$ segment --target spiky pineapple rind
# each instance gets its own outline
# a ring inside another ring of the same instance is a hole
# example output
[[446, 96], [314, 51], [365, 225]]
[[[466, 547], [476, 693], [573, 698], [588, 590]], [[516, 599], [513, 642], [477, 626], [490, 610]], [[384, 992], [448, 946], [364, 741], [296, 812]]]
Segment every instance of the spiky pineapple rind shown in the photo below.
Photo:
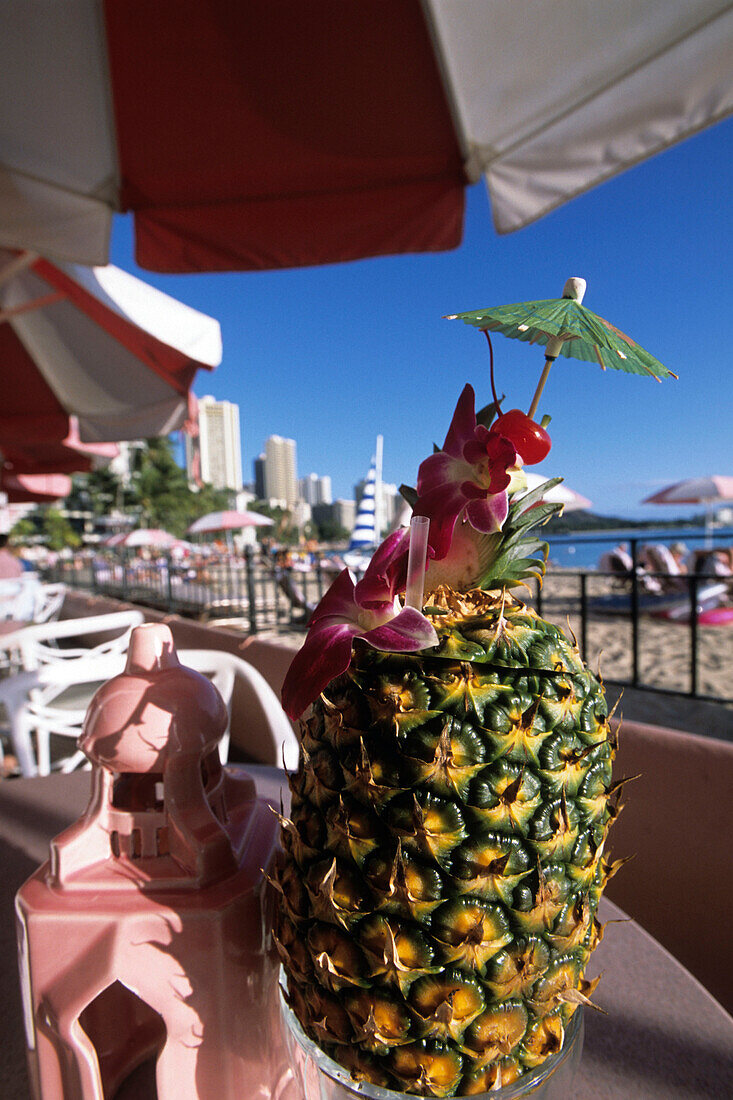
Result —
[[[601, 932], [595, 915], [603, 884], [613, 868], [604, 855], [607, 830], [617, 813], [609, 770], [615, 749], [601, 688], [562, 633], [506, 593], [455, 593], [445, 590], [432, 594], [440, 645], [424, 656], [383, 654], [357, 643], [349, 672], [330, 685], [303, 726], [304, 756], [293, 784], [292, 821], [284, 827], [284, 863], [277, 876], [284, 899], [275, 936], [291, 988], [291, 1002], [305, 1030], [335, 1058], [376, 1082], [426, 1095], [471, 1095], [482, 1082], [520, 1076], [554, 1052], [586, 987], [582, 973]], [[515, 1005], [511, 1037], [487, 1046], [477, 1032]]]

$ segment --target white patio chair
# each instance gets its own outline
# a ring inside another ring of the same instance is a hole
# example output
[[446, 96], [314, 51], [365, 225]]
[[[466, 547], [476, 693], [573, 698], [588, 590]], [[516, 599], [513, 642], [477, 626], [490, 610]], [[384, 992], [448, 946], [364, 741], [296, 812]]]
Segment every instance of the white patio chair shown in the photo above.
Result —
[[[0, 701], [5, 707], [8, 716], [10, 739], [23, 776], [47, 775], [51, 772], [50, 735], [77, 740], [91, 699], [99, 686], [124, 670], [125, 653], [117, 652], [48, 663], [0, 681]], [[262, 762], [297, 767], [298, 749], [297, 739], [273, 691], [256, 669], [234, 655], [214, 650], [181, 650], [178, 654], [182, 664], [206, 675], [216, 686], [223, 698], [230, 716], [235, 683], [240, 680], [248, 694], [247, 704], [261, 743], [264, 729], [265, 745], [257, 744], [255, 754]], [[67, 772], [86, 765], [86, 757], [78, 749], [70, 755], [54, 762], [54, 769]], [[227, 761], [230, 733], [228, 726], [219, 748], [222, 762]]]
[[68, 587], [62, 583], [53, 583], [51, 584], [41, 584], [36, 593], [36, 599], [34, 609], [33, 622], [38, 624], [57, 620], [62, 607]]
[[39, 591], [42, 586], [37, 573], [28, 571], [16, 578], [0, 579], [0, 620], [16, 620], [20, 622], [33, 622], [34, 614]]
[[[81, 658], [92, 658], [126, 652], [131, 630], [144, 621], [143, 613], [136, 609], [82, 618], [52, 621], [30, 625], [14, 633], [7, 642], [17, 656], [22, 671], [30, 671], [45, 664]], [[95, 644], [89, 640], [113, 631], [120, 631], [115, 637]], [[58, 642], [69, 639], [80, 644], [69, 646], [59, 646]]]
[[[298, 767], [299, 742], [276, 694], [259, 671], [240, 657], [221, 650], [180, 650], [178, 655], [182, 664], [195, 669], [211, 679], [223, 694], [231, 719], [233, 694], [236, 689], [242, 694], [241, 709], [247, 713], [247, 729], [235, 730], [235, 743], [256, 761], [292, 770]], [[221, 762], [227, 761], [230, 736], [229, 728], [220, 744]], [[221, 681], [231, 685], [228, 697], [220, 686]]]

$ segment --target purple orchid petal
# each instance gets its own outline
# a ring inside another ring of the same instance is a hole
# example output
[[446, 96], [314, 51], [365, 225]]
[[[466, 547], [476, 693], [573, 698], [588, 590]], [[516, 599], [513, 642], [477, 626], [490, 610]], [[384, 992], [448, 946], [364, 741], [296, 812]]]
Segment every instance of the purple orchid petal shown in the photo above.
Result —
[[295, 655], [284, 681], [281, 694], [283, 709], [292, 720], [299, 718], [309, 704], [314, 701], [333, 678], [346, 671], [350, 663], [353, 637], [359, 632], [355, 624], [332, 624], [321, 628], [311, 629], [301, 650]]
[[409, 530], [399, 529], [387, 537], [376, 550], [363, 577], [356, 585], [354, 591], [354, 598], [359, 607], [364, 608], [375, 609], [385, 604], [391, 604], [398, 589], [394, 586], [399, 572], [399, 558], [406, 552], [409, 545]]
[[343, 619], [356, 621], [359, 611], [355, 601], [355, 585], [353, 577], [348, 569], [344, 569], [333, 582], [320, 601], [311, 618], [311, 626], [315, 625], [322, 619], [333, 616]]
[[432, 492], [439, 491], [443, 493], [451, 490], [473, 474], [473, 467], [461, 458], [456, 458], [441, 452], [437, 452], [421, 462], [418, 472], [417, 487], [418, 498], [421, 498]]
[[468, 521], [477, 531], [485, 533], [500, 531], [508, 515], [508, 494], [504, 492], [493, 495], [483, 500], [473, 500], [466, 507], [466, 517]]
[[438, 644], [438, 637], [432, 625], [420, 612], [413, 608], [405, 608], [390, 621], [365, 633], [362, 638], [376, 649], [392, 652], [413, 652]]
[[467, 442], [463, 449], [463, 456], [465, 460], [469, 465], [474, 466], [486, 461], [487, 457], [487, 443], [474, 439]]
[[468, 439], [472, 438], [476, 427], [475, 406], [475, 396], [473, 388], [470, 384], [466, 384], [458, 400], [448, 432], [442, 450], [453, 457], [458, 457], [462, 455], [464, 445]]
[[475, 499], [485, 499], [487, 495], [487, 490], [479, 486], [472, 482], [462, 482], [461, 488], [461, 492], [466, 502]]
[[515, 465], [518, 459], [518, 454], [513, 444], [503, 436], [496, 433], [491, 433], [486, 446], [486, 457], [488, 461], [488, 469], [490, 477], [489, 491], [493, 493], [501, 491], [507, 487], [511, 479], [506, 470]]

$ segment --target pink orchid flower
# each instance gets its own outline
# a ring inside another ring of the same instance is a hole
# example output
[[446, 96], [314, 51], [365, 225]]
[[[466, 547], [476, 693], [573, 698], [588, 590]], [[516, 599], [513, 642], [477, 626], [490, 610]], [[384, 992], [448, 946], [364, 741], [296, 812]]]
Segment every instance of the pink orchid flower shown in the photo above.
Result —
[[501, 530], [508, 513], [508, 488], [522, 476], [517, 467], [522, 461], [512, 441], [498, 432], [477, 424], [475, 413], [475, 399], [473, 387], [467, 383], [460, 396], [442, 450], [426, 458], [419, 467], [417, 485], [418, 497], [413, 514], [429, 516], [430, 520], [430, 545], [434, 553], [434, 560], [440, 560], [448, 554], [455, 526], [460, 517], [482, 534]]
[[350, 663], [353, 638], [359, 637], [375, 648], [386, 651], [413, 652], [438, 644], [437, 633], [424, 615], [412, 608], [403, 608], [397, 594], [404, 585], [404, 570], [409, 532], [401, 529], [387, 537], [375, 553], [362, 579], [357, 583], [348, 569], [343, 570], [326, 593], [313, 614], [305, 643], [292, 661], [282, 688], [282, 705], [291, 719], [296, 720], [333, 678], [346, 671]]

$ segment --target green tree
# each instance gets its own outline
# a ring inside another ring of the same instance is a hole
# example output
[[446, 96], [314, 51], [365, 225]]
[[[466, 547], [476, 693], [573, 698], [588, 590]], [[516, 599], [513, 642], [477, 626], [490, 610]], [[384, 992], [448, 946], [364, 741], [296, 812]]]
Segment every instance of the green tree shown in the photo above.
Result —
[[338, 523], [333, 519], [325, 519], [317, 524], [318, 534], [319, 539], [324, 542], [337, 542], [345, 540], [349, 537], [349, 531]]
[[300, 533], [293, 520], [292, 513], [287, 509], [279, 505], [271, 505], [265, 501], [255, 501], [249, 505], [249, 510], [266, 516], [274, 521], [273, 526], [267, 528], [267, 535], [276, 542], [285, 545], [297, 545]]
[[195, 492], [189, 487], [185, 472], [175, 461], [172, 442], [167, 438], [148, 440], [145, 446], [136, 452], [130, 491], [126, 498], [126, 505], [140, 510], [141, 525], [148, 527], [160, 527], [175, 535], [182, 536], [193, 521], [208, 512], [226, 509], [229, 505], [230, 493], [205, 485]]
[[106, 466], [84, 474], [75, 474], [72, 479], [72, 490], [65, 502], [66, 511], [90, 512], [95, 518], [105, 516], [115, 508], [122, 507], [124, 503], [122, 480]]
[[40, 529], [40, 516], [38, 522], [34, 522], [34, 517], [38, 512], [37, 508], [33, 513], [18, 520], [9, 532], [9, 539], [12, 545], [22, 545], [39, 533]]
[[66, 547], [76, 548], [81, 545], [81, 538], [64, 515], [58, 509], [49, 507], [44, 511], [42, 529], [45, 542], [49, 549], [58, 551]]

